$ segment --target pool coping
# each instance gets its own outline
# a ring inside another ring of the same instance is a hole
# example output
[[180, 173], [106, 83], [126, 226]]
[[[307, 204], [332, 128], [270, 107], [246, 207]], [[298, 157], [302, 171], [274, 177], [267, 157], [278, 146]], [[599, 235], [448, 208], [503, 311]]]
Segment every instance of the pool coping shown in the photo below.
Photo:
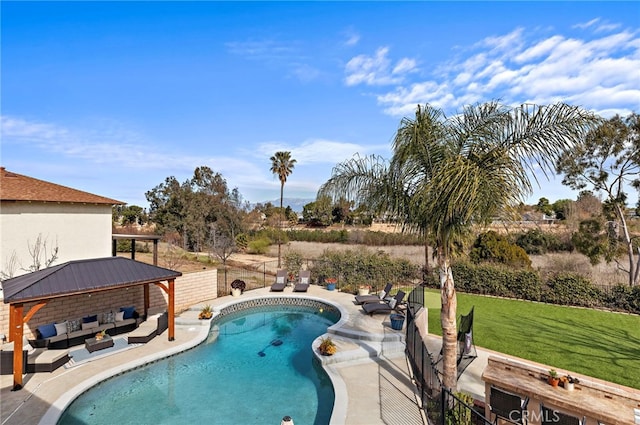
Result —
[[[268, 298], [281, 298], [284, 302], [299, 299], [306, 299], [336, 308], [340, 313], [340, 319], [326, 330], [338, 330], [348, 322], [349, 312], [342, 305], [318, 297], [300, 294], [295, 296], [266, 295], [244, 297], [240, 299], [232, 299], [213, 308], [214, 313], [211, 319], [200, 320], [196, 321], [191, 319], [180, 320], [177, 316], [175, 324], [189, 332], [198, 332], [196, 336], [181, 344], [122, 364], [105, 370], [82, 381], [77, 385], [66, 391], [52, 403], [40, 420], [38, 425], [50, 425], [58, 422], [64, 412], [75, 399], [93, 387], [104, 381], [126, 372], [189, 350], [206, 341], [213, 323], [223, 309], [233, 305]], [[339, 374], [332, 370], [325, 362], [321, 361], [323, 368], [331, 380], [334, 390], [334, 404], [330, 424], [343, 423], [347, 416], [348, 396], [346, 384]], [[314, 346], [315, 340], [311, 347], [317, 357], [318, 353]], [[186, 311], [200, 310], [200, 307], [192, 307]]]

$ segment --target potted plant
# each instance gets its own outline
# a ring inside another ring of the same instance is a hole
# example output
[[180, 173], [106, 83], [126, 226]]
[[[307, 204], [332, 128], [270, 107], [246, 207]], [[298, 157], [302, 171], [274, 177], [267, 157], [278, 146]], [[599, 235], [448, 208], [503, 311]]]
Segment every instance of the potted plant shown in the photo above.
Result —
[[548, 383], [554, 387], [557, 387], [559, 383], [560, 379], [558, 374], [556, 370], [554, 369], [550, 369], [549, 372]]
[[563, 377], [562, 376], [561, 380], [565, 389], [569, 391], [573, 391], [574, 389], [574, 384], [579, 383], [579, 379], [571, 376], [572, 375], [567, 375]]
[[326, 356], [330, 356], [336, 353], [337, 352], [337, 348], [331, 337], [321, 338], [321, 339], [320, 345], [318, 346], [318, 350], [321, 354]]
[[241, 295], [245, 289], [246, 288], [246, 284], [243, 280], [235, 279], [231, 284], [232, 292], [232, 296], [237, 297]]
[[370, 285], [360, 285], [358, 289], [358, 295], [367, 295], [370, 293], [371, 287]]
[[106, 330], [102, 330], [104, 331], [99, 332], [95, 335], [95, 339], [98, 340], [102, 340], [106, 335]]
[[325, 281], [327, 285], [327, 290], [331, 291], [335, 290], [336, 286], [337, 279], [335, 278], [326, 278]]
[[211, 319], [213, 312], [212, 307], [209, 305], [205, 305], [201, 310], [198, 316], [199, 319], [202, 320], [207, 319]]

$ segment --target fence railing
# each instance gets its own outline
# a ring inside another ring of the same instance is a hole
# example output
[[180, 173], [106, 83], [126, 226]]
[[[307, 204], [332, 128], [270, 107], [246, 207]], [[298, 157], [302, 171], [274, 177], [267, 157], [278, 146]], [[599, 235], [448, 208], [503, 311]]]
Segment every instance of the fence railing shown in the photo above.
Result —
[[414, 377], [420, 395], [422, 407], [430, 425], [488, 425], [493, 424], [482, 413], [475, 410], [473, 406], [469, 405], [443, 386], [440, 376], [440, 372], [416, 325], [415, 317], [424, 306], [424, 286], [420, 285], [412, 290], [408, 298], [406, 335], [406, 353], [413, 372]]

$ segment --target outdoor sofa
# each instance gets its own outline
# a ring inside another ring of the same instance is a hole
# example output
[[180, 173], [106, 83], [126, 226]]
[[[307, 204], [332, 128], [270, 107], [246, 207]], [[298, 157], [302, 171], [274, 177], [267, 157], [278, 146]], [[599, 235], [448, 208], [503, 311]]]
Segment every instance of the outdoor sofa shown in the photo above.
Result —
[[85, 340], [103, 331], [112, 336], [132, 331], [138, 326], [139, 320], [139, 316], [134, 307], [123, 307], [117, 312], [108, 312], [65, 321], [58, 323], [51, 323], [38, 326], [35, 340], [29, 340], [29, 343], [35, 348], [62, 349], [83, 344]]

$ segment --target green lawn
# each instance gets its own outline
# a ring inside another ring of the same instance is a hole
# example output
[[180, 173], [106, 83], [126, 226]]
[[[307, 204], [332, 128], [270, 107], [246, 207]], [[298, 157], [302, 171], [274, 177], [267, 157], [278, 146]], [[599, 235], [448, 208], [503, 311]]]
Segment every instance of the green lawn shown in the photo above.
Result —
[[[640, 389], [640, 316], [552, 305], [516, 300], [501, 299], [468, 294], [458, 293], [458, 315], [467, 314], [474, 305], [474, 341], [477, 346], [575, 372]], [[425, 303], [429, 310], [429, 333], [442, 335], [440, 321], [440, 294], [437, 290], [425, 289]]]

